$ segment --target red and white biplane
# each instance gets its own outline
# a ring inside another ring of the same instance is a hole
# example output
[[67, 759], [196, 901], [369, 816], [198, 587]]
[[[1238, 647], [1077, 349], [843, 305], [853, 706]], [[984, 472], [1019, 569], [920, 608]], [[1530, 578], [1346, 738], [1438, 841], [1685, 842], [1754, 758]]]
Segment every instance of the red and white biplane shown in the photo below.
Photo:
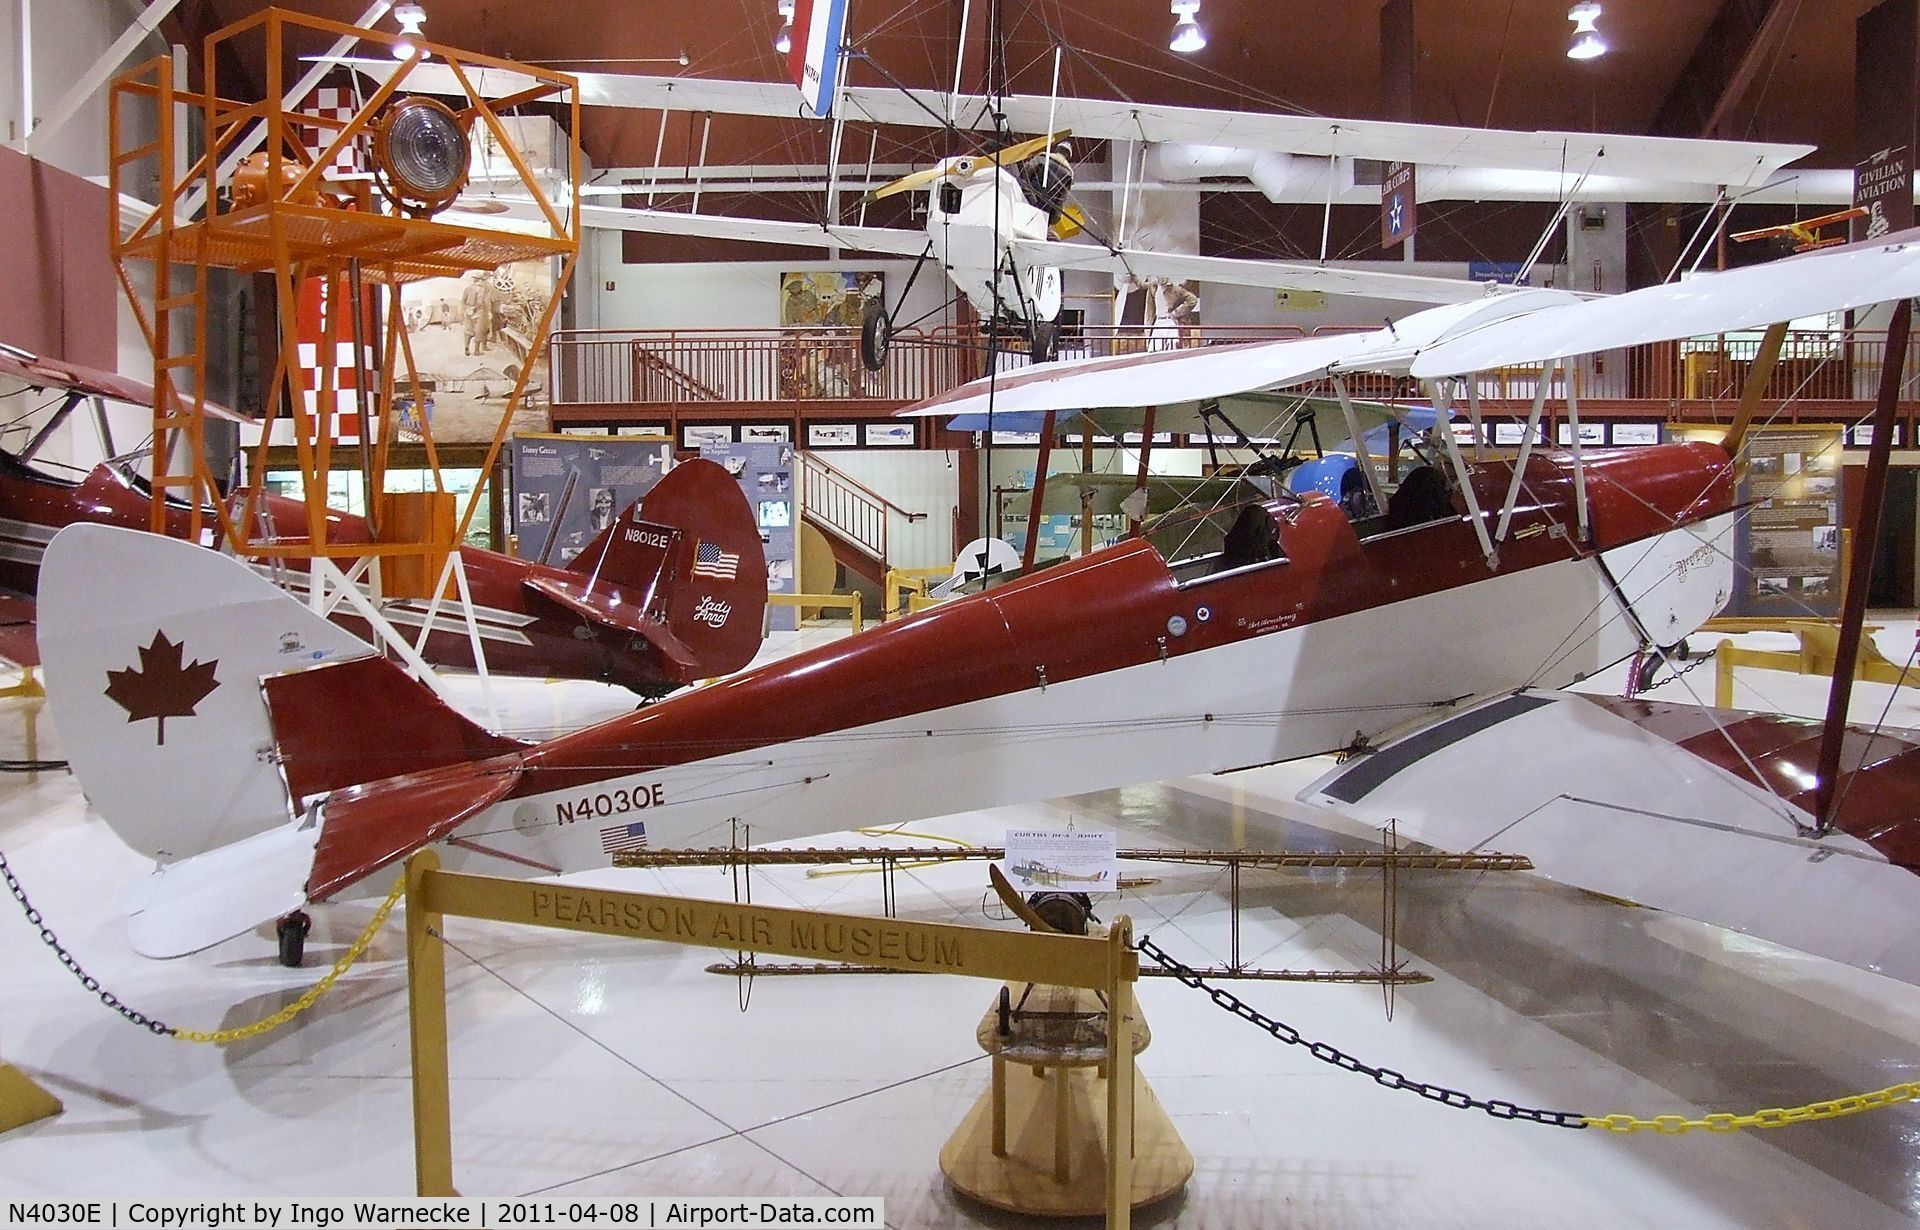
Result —
[[[733, 477], [713, 461], [693, 460], [675, 467], [640, 501], [623, 511], [564, 568], [471, 548], [462, 553], [474, 617], [472, 626], [444, 600], [435, 619], [426, 600], [380, 599], [362, 586], [356, 602], [341, 603], [332, 617], [355, 637], [372, 638], [361, 602], [395, 627], [412, 630], [417, 653], [434, 667], [472, 670], [483, 654], [486, 670], [506, 675], [603, 681], [650, 697], [742, 668], [762, 644], [766, 598], [764, 558], [753, 514]], [[16, 454], [0, 451], [0, 655], [20, 665], [37, 665], [35, 598], [46, 544], [68, 524], [99, 524], [140, 530], [149, 524], [151, 491], [133, 466], [104, 462], [75, 479], [33, 462], [48, 435], [84, 400], [150, 404], [150, 387], [107, 373], [0, 352], [0, 372], [38, 389], [64, 391], [67, 403]], [[260, 514], [280, 535], [305, 536], [308, 512], [304, 502], [263, 493]], [[329, 512], [328, 540], [347, 544], [371, 540], [365, 519], [337, 510]], [[701, 543], [735, 560], [731, 576], [694, 573]], [[260, 569], [304, 597], [309, 583], [303, 560], [279, 569]], [[177, 504], [169, 512], [170, 533], [185, 537], [190, 510]]]
[[[1477, 713], [1501, 719], [1624, 720], [1552, 692], [1636, 653], [1674, 645], [1720, 609], [1732, 590], [1733, 456], [1701, 441], [1613, 450], [1523, 450], [1517, 458], [1468, 461], [1444, 430], [1438, 464], [1401, 480], [1380, 517], [1356, 522], [1318, 491], [1247, 504], [1217, 554], [1172, 559], [1134, 539], [559, 738], [529, 745], [482, 729], [232, 561], [179, 542], [97, 526], [73, 526], [49, 546], [42, 585], [46, 679], [65, 746], [94, 806], [124, 840], [160, 862], [130, 914], [135, 948], [156, 957], [184, 953], [348, 892], [419, 847], [434, 845], [451, 864], [513, 875], [551, 875], [604, 867], [633, 846], [726, 846], [738, 820], [771, 840], [1375, 747], [1347, 770], [1411, 764], [1448, 741], [1467, 747]], [[1116, 382], [1186, 400], [1215, 388], [1282, 388], [1368, 370], [1427, 379], [1443, 401], [1450, 381], [1479, 370], [1663, 338], [1745, 328], [1920, 294], [1920, 246], [1899, 242], [1844, 247], [1592, 302], [1544, 292], [1416, 312], [1375, 333], [1036, 368], [1016, 393], [1065, 405], [1098, 404]], [[1920, 881], [1842, 820], [1836, 830], [1796, 832], [1793, 804], [1741, 788], [1738, 773], [1693, 754], [1688, 771], [1756, 804], [1707, 828], [1678, 800], [1664, 832], [1786, 851], [1735, 925], [1851, 961], [1860, 946], [1826, 946], [1793, 925], [1807, 899], [1843, 898], [1871, 882], [1884, 912], [1859, 923], [1884, 939], [1920, 918]], [[1585, 842], [1629, 841], [1650, 883], [1701, 874], [1661, 853], [1645, 815], [1601, 807], [1578, 816]], [[1499, 761], [1512, 795], [1558, 789], [1533, 754]], [[119, 680], [140, 669], [159, 676], [134, 690], [149, 703], [130, 710]], [[1331, 782], [1329, 800], [1387, 798], [1393, 777], [1368, 792]], [[279, 648], [292, 635], [314, 649], [291, 671]], [[1920, 960], [1882, 961], [1885, 972], [1920, 980]], [[1532, 706], [1517, 716], [1487, 702], [1518, 694]], [[1620, 738], [1616, 778], [1635, 775]], [[1452, 793], [1477, 821], [1480, 799]]]

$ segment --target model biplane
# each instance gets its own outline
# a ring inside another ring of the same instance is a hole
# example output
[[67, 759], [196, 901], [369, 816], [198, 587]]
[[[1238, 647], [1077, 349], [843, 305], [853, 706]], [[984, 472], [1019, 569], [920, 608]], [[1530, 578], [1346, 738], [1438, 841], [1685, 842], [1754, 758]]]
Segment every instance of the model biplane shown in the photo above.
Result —
[[1737, 243], [1772, 239], [1782, 241], [1790, 251], [1798, 253], [1848, 243], [1848, 233], [1823, 233], [1823, 228], [1851, 223], [1855, 218], [1869, 217], [1870, 211], [1863, 207], [1854, 207], [1808, 219], [1732, 233], [1728, 237]]
[[[473, 669], [478, 639], [487, 669], [500, 674], [605, 681], [650, 697], [746, 666], [762, 644], [766, 585], [759, 531], [736, 481], [714, 462], [695, 460], [676, 466], [639, 502], [620, 513], [563, 568], [473, 548], [462, 552], [475, 614], [472, 629], [445, 604], [429, 628], [430, 603], [424, 600], [380, 599], [378, 613], [397, 627], [425, 633], [416, 648], [435, 667]], [[82, 523], [144, 528], [150, 516], [151, 492], [130, 459], [107, 462], [68, 478], [35, 460], [48, 434], [84, 400], [139, 403], [152, 395], [146, 386], [123, 378], [14, 355], [0, 355], [0, 373], [65, 395], [53, 418], [15, 454], [0, 450], [0, 656], [23, 665], [38, 664], [34, 601], [46, 546], [62, 527]], [[304, 535], [307, 513], [305, 502], [266, 494], [260, 512], [280, 534]], [[331, 511], [328, 538], [344, 542], [368, 542], [369, 528], [359, 516]], [[292, 561], [272, 575], [289, 591], [305, 597], [308, 585], [303, 561]], [[334, 616], [347, 632], [366, 638], [371, 630], [352, 605], [341, 605]], [[698, 553], [707, 548], [734, 561], [729, 575], [699, 570]], [[172, 533], [186, 537], [189, 509], [181, 503], [169, 511]]]

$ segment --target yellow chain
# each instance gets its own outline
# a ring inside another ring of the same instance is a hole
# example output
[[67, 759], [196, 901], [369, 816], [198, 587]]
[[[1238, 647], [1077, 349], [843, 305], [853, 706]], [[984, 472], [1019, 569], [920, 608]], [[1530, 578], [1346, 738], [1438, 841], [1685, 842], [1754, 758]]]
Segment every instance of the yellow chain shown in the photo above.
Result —
[[1791, 1108], [1770, 1108], [1743, 1115], [1716, 1112], [1695, 1120], [1679, 1115], [1663, 1115], [1648, 1119], [1619, 1114], [1585, 1118], [1586, 1126], [1622, 1133], [1652, 1131], [1666, 1135], [1680, 1135], [1697, 1128], [1720, 1133], [1750, 1128], [1771, 1129], [1798, 1123], [1825, 1120], [1861, 1113], [1920, 1098], [1920, 1083], [1903, 1083], [1879, 1090]]
[[185, 1042], [221, 1044], [251, 1038], [278, 1028], [313, 1006], [364, 953], [404, 893], [406, 881], [404, 876], [396, 880], [393, 888], [360, 935], [326, 975], [292, 1003], [270, 1016], [243, 1026], [209, 1032], [174, 1030], [171, 1036]]

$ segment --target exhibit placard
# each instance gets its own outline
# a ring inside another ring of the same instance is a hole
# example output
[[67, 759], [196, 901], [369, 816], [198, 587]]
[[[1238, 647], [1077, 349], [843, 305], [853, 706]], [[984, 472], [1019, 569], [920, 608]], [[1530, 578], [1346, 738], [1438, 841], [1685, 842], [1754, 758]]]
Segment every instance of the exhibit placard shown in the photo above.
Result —
[[511, 451], [513, 502], [511, 514], [519, 557], [562, 567], [624, 510], [652, 490], [673, 463], [671, 441], [655, 437], [530, 433], [513, 437]]
[[[1841, 465], [1843, 428], [1840, 424], [1763, 426], [1750, 431], [1743, 446], [1745, 461], [1734, 504], [1751, 510], [1738, 520], [1734, 543], [1735, 575], [1733, 596], [1724, 613], [1732, 616], [1834, 618], [1840, 611], [1842, 498]], [[1722, 428], [1680, 429], [1688, 438], [1719, 439]]]
[[[768, 593], [798, 593], [797, 541], [796, 461], [792, 444], [765, 442], [715, 443], [701, 447], [701, 455], [724, 466], [737, 479], [756, 518], [766, 562]], [[768, 607], [769, 631], [797, 631], [799, 609], [785, 605]]]
[[1117, 834], [1112, 830], [1084, 829], [1028, 829], [1008, 829], [1005, 838], [1005, 855], [1001, 869], [1015, 888], [1022, 892], [1063, 891], [1102, 893], [1118, 891]]

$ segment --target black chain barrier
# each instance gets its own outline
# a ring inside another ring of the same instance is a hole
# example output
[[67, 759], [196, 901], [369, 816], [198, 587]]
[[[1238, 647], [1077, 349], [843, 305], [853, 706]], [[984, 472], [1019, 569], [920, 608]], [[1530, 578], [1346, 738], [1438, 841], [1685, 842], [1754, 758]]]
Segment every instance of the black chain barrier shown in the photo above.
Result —
[[38, 930], [40, 939], [55, 953], [63, 966], [90, 992], [97, 996], [102, 1003], [130, 1022], [157, 1035], [172, 1036], [176, 1031], [171, 1027], [124, 1004], [111, 992], [104, 989], [98, 980], [86, 972], [59, 941], [30, 901], [4, 855], [0, 852], [0, 872], [8, 889], [24, 911], [27, 921]]
[[1445, 1087], [1413, 1080], [1393, 1069], [1368, 1065], [1328, 1043], [1307, 1040], [1292, 1026], [1267, 1016], [1223, 988], [1208, 985], [1191, 967], [1184, 965], [1144, 936], [1135, 944], [1138, 950], [1172, 974], [1183, 985], [1206, 992], [1216, 1005], [1268, 1032], [1284, 1044], [1304, 1047], [1314, 1058], [1347, 1071], [1366, 1075], [1385, 1088], [1407, 1090], [1427, 1099], [1458, 1109], [1478, 1109], [1497, 1119], [1531, 1122], [1553, 1127], [1583, 1129], [1589, 1126], [1587, 1114], [1527, 1108], [1500, 1099], [1480, 1099]]

